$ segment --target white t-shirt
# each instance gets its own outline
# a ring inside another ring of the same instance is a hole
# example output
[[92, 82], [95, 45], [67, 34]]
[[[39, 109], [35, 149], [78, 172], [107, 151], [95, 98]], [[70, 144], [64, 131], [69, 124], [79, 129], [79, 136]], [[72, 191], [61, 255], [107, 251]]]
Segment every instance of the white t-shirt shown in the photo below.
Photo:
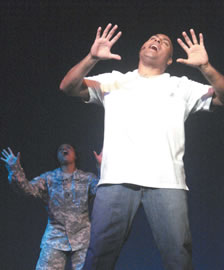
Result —
[[104, 134], [103, 157], [101, 168], [101, 178], [98, 184], [117, 184], [126, 183], [155, 188], [167, 188], [188, 189], [185, 182], [185, 176], [183, 163], [184, 145], [185, 140], [184, 123], [187, 118], [189, 113], [201, 109], [209, 109], [212, 97], [208, 91], [211, 86], [201, 84], [188, 79], [187, 77], [177, 77], [171, 76], [167, 73], [148, 78], [140, 76], [137, 70], [125, 74], [115, 71], [108, 73], [86, 78], [92, 81], [89, 90], [90, 98], [89, 102], [93, 102], [103, 105], [105, 109], [105, 129]]

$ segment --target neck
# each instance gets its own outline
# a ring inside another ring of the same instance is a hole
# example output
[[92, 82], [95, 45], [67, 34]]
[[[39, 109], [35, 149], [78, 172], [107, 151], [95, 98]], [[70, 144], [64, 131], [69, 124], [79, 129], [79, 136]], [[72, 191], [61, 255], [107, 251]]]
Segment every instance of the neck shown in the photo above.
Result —
[[76, 165], [73, 163], [70, 164], [62, 165], [61, 168], [64, 173], [73, 173], [76, 169]]
[[144, 77], [150, 77], [163, 74], [165, 70], [163, 69], [165, 68], [160, 68], [152, 66], [147, 66], [143, 64], [140, 62], [139, 61], [138, 72], [139, 74]]

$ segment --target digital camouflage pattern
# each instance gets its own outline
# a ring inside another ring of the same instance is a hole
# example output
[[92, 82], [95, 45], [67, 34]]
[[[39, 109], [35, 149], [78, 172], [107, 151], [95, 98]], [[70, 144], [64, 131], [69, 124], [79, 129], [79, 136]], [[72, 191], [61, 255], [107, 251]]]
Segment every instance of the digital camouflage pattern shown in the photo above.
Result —
[[65, 251], [58, 250], [45, 245], [42, 249], [40, 255], [36, 268], [36, 270], [61, 270], [65, 268], [66, 262], [69, 255], [71, 257], [71, 261], [72, 269], [75, 270], [81, 270], [83, 267], [87, 250], [87, 248], [76, 251], [69, 252]]
[[27, 194], [42, 199], [46, 205], [48, 213], [48, 223], [43, 237], [41, 243], [41, 247], [47, 245], [55, 249], [66, 251], [76, 251], [88, 247], [90, 234], [90, 225], [88, 209], [88, 200], [89, 196], [94, 195], [96, 191], [98, 180], [96, 176], [92, 173], [84, 172], [80, 170], [76, 170], [71, 174], [64, 173], [60, 168], [44, 173], [30, 181], [27, 180], [23, 169], [18, 163], [16, 163], [8, 168], [9, 172], [9, 180], [15, 188], [21, 190]]

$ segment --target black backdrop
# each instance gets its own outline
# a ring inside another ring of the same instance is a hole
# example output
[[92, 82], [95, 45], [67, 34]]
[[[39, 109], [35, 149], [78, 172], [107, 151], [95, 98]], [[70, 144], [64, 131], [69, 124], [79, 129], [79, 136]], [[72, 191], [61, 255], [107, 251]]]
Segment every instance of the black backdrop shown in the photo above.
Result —
[[[21, 152], [23, 166], [29, 179], [56, 167], [55, 156], [57, 146], [61, 143], [68, 142], [74, 144], [80, 153], [80, 166], [83, 170], [96, 172], [92, 150], [101, 150], [103, 139], [103, 109], [95, 105], [85, 105], [77, 98], [68, 98], [58, 90], [60, 82], [67, 70], [86, 55], [95, 37], [96, 28], [100, 25], [104, 28], [108, 22], [117, 23], [123, 33], [122, 37], [112, 51], [122, 56], [122, 61], [111, 61], [100, 63], [93, 69], [92, 74], [100, 73], [117, 69], [123, 72], [137, 68], [138, 51], [142, 43], [152, 34], [160, 32], [168, 34], [174, 42], [174, 58], [186, 55], [176, 44], [176, 38], [181, 36], [181, 32], [192, 27], [198, 32], [204, 32], [205, 43], [211, 62], [220, 72], [224, 72], [223, 50], [224, 42], [224, 22], [222, 1], [184, 1], [180, 0], [166, 1], [157, 0], [147, 1], [111, 1], [103, 0], [87, 1], [75, 0], [71, 1], [1, 0], [0, 4], [1, 28], [0, 36], [1, 46], [1, 54], [0, 63], [1, 67], [0, 110], [0, 148], [11, 147], [14, 152]], [[193, 257], [195, 268], [199, 270], [224, 270], [223, 254], [224, 250], [223, 214], [224, 196], [223, 180], [224, 140], [224, 109], [218, 108], [211, 112], [199, 112], [191, 116], [186, 123], [186, 149], [185, 162], [188, 184], [190, 188], [189, 197], [190, 219], [192, 230], [194, 249]], [[1, 270], [33, 270], [39, 254], [39, 243], [46, 224], [46, 214], [43, 205], [38, 201], [31, 198], [25, 198], [12, 192], [7, 181], [7, 173], [1, 161], [0, 168], [0, 203], [1, 215], [0, 246]], [[115, 270], [163, 269], [142, 209], [139, 209], [130, 236], [123, 249]], [[202, 82], [206, 82], [198, 71], [175, 62], [168, 70], [173, 75], [186, 75], [193, 79]]]

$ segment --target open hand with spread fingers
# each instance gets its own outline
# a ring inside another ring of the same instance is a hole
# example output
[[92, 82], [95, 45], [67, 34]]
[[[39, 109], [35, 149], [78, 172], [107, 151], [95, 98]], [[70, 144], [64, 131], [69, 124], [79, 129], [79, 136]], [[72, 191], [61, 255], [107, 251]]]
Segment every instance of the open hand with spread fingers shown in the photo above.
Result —
[[116, 24], [112, 28], [112, 24], [110, 23], [109, 23], [101, 35], [102, 28], [98, 27], [96, 35], [96, 38], [91, 48], [90, 53], [93, 58], [100, 60], [106, 60], [110, 59], [121, 60], [121, 56], [120, 55], [111, 53], [111, 49], [112, 47], [117, 41], [120, 37], [122, 33], [120, 32], [119, 31], [116, 35], [115, 33], [118, 27]]
[[199, 42], [193, 29], [190, 29], [191, 38], [190, 39], [185, 30], [182, 34], [185, 41], [184, 43], [180, 38], [176, 39], [179, 44], [187, 54], [188, 59], [179, 58], [175, 61], [197, 68], [199, 68], [203, 65], [207, 65], [209, 60], [207, 52], [204, 46], [204, 42], [203, 35], [201, 32], [199, 35]]
[[20, 153], [16, 154], [18, 155], [16, 157], [9, 146], [6, 151], [6, 149], [3, 149], [1, 153], [2, 156], [0, 158], [2, 160], [6, 163], [6, 166], [10, 166], [8, 167], [15, 165], [15, 164], [20, 162]]

